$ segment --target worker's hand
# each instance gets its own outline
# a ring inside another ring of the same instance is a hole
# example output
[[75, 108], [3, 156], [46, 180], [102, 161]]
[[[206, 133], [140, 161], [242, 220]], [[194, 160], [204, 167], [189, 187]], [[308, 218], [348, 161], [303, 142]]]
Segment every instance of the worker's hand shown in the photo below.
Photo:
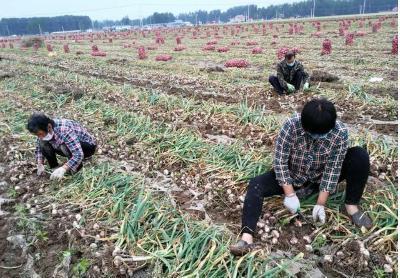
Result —
[[309, 89], [309, 84], [307, 81], [303, 86], [303, 90], [306, 91], [310, 90]]
[[312, 216], [313, 214], [313, 220], [316, 222], [320, 221], [323, 225], [325, 223], [326, 217], [325, 210], [324, 206], [318, 204], [314, 206]]
[[291, 194], [293, 195], [285, 196], [284, 201], [284, 206], [293, 214], [297, 213], [300, 209], [300, 202], [296, 194], [294, 193]]
[[51, 174], [50, 179], [50, 180], [54, 180], [55, 179], [59, 180], [63, 177], [66, 172], [66, 169], [64, 167], [60, 167], [58, 168]]
[[43, 164], [42, 163], [38, 163], [37, 166], [37, 175], [40, 176], [45, 172], [45, 168]]
[[288, 91], [290, 93], [294, 92], [295, 90], [295, 86], [289, 83], [287, 83]]

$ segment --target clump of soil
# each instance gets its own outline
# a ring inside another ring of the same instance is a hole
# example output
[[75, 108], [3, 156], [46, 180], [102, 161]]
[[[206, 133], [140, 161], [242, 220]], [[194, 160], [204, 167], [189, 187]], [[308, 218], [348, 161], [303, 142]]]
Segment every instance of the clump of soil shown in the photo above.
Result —
[[124, 65], [128, 64], [128, 60], [124, 58], [122, 59], [114, 58], [110, 58], [112, 59], [108, 59], [106, 62], [110, 64], [117, 65]]
[[206, 66], [200, 69], [200, 71], [206, 71], [207, 73], [214, 72], [223, 72], [225, 71], [223, 67], [219, 65], [213, 64], [209, 64], [211, 65], [206, 65]]
[[15, 74], [11, 73], [0, 73], [0, 80], [6, 79], [7, 78], [11, 78], [15, 76]]
[[2, 217], [0, 220], [0, 263], [1, 266], [0, 271], [0, 277], [18, 277], [22, 271], [25, 260], [22, 256], [22, 250], [18, 248], [14, 248], [13, 244], [7, 240], [9, 233], [10, 227], [7, 218]]
[[380, 96], [386, 97], [384, 96], [389, 96], [396, 100], [398, 100], [397, 88], [395, 87], [390, 87], [378, 86], [380, 87], [375, 87], [367, 88], [366, 91], [370, 94]]
[[377, 267], [383, 268], [384, 264], [386, 263], [384, 254], [377, 252], [370, 253], [364, 246], [362, 242], [358, 240], [352, 240], [347, 243], [341, 249], [336, 251], [332, 256], [332, 261], [322, 261], [323, 268], [326, 272], [339, 274], [342, 273], [348, 273], [353, 274], [350, 276], [365, 277], [369, 277], [372, 271]]
[[46, 84], [41, 87], [43, 88], [45, 92], [52, 92], [56, 94], [69, 95], [75, 100], [77, 100], [83, 97], [85, 93], [85, 89], [80, 88], [76, 86], [68, 84]]
[[108, 126], [117, 124], [117, 122], [118, 122], [116, 118], [110, 117], [109, 118], [105, 118], [103, 121], [105, 126]]
[[[300, 227], [301, 226], [297, 226], [293, 223], [291, 223], [283, 227], [281, 231], [278, 243], [276, 246], [277, 249], [285, 250], [289, 250], [293, 248], [303, 252], [306, 252], [305, 245], [310, 244], [310, 243], [305, 240], [303, 236], [309, 236], [314, 230], [312, 226], [306, 223], [305, 223]], [[294, 243], [290, 241], [294, 238], [298, 239], [298, 243]]]
[[30, 37], [22, 39], [21, 44], [22, 47], [31, 47], [36, 44], [37, 45], [40, 47], [42, 47], [44, 45], [44, 41], [43, 38], [39, 37]]
[[316, 70], [314, 70], [311, 75], [310, 78], [311, 81], [318, 82], [335, 82], [339, 80], [339, 77], [333, 74], [327, 72]]

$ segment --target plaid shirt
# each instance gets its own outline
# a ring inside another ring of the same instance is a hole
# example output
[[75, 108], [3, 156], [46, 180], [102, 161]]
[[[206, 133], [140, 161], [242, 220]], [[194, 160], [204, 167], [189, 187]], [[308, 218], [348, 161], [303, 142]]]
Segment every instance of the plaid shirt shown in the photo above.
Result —
[[[55, 125], [53, 128], [54, 136], [49, 142], [54, 149], [60, 150], [62, 145], [66, 144], [65, 145], [71, 153], [72, 157], [68, 160], [66, 164], [71, 171], [76, 171], [78, 167], [81, 163], [84, 157], [84, 154], [80, 142], [85, 142], [96, 146], [96, 141], [92, 135], [90, 135], [86, 129], [78, 123], [74, 121], [66, 119], [54, 119]], [[37, 139], [36, 149], [35, 153], [37, 162], [44, 163], [44, 158], [40, 146], [40, 141], [41, 140]]]
[[342, 166], [348, 147], [349, 142], [347, 129], [342, 122], [337, 121], [335, 126], [324, 139], [314, 139], [302, 129], [300, 115], [296, 114], [285, 122], [277, 138], [275, 152], [274, 163], [274, 168], [277, 179], [280, 185], [288, 184], [299, 187], [308, 181], [315, 183], [319, 183], [321, 191], [335, 192], [340, 175]]

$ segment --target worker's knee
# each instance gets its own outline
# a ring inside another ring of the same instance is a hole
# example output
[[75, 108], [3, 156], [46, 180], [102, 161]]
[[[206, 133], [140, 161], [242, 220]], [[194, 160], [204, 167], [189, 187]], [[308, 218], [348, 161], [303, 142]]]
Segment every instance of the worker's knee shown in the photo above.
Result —
[[72, 155], [70, 151], [69, 150], [66, 145], [64, 145], [64, 144], [60, 146], [60, 151], [63, 155], [65, 157], [72, 157]]
[[247, 195], [249, 195], [258, 196], [262, 194], [262, 192], [261, 183], [259, 177], [255, 177], [251, 179], [250, 180], [248, 186]]
[[359, 146], [355, 146], [348, 149], [348, 150], [345, 157], [346, 164], [347, 164], [351, 167], [353, 167], [369, 169], [370, 165], [370, 159], [367, 150]]
[[295, 76], [298, 77], [304, 78], [303, 77], [304, 75], [302, 71], [299, 70], [295, 72]]
[[269, 82], [272, 83], [276, 81], [277, 79], [277, 77], [273, 75], [270, 75], [269, 78]]
[[52, 146], [48, 141], [40, 140], [39, 143], [40, 148], [42, 153], [46, 154], [49, 153], [54, 152], [54, 148]]

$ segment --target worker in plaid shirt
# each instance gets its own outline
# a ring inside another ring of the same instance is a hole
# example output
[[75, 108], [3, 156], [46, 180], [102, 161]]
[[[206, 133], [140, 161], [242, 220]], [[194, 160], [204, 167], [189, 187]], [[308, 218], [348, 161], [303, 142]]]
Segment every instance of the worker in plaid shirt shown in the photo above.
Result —
[[[44, 173], [44, 160], [46, 159], [51, 169], [58, 168], [53, 171], [49, 179], [61, 179], [67, 171], [74, 172], [72, 173], [79, 171], [82, 166], [83, 159], [91, 156], [95, 153], [96, 147], [96, 141], [92, 135], [90, 135], [86, 129], [78, 123], [74, 121], [66, 119], [52, 119], [41, 113], [35, 113], [29, 119], [27, 127], [30, 132], [38, 137], [36, 147], [37, 174], [40, 176]], [[60, 167], [57, 159], [56, 154], [67, 157], [69, 159], [65, 164]]]
[[263, 198], [275, 195], [284, 195], [283, 204], [293, 215], [300, 212], [300, 198], [319, 192], [318, 198], [312, 212], [313, 220], [325, 223], [326, 218], [325, 207], [329, 195], [335, 192], [338, 182], [346, 179], [345, 212], [356, 226], [372, 228], [372, 222], [368, 215], [361, 210], [358, 205], [361, 199], [368, 178], [370, 165], [369, 156], [366, 150], [360, 147], [349, 148], [348, 131], [344, 124], [337, 120], [336, 109], [332, 103], [324, 99], [314, 99], [305, 104], [301, 115], [297, 114], [287, 120], [280, 131], [276, 141], [273, 169], [266, 173], [250, 180], [244, 203], [242, 219], [242, 237], [236, 244], [231, 246], [231, 252], [236, 255], [242, 255], [257, 247], [253, 242], [253, 237], [257, 224], [262, 212]]

